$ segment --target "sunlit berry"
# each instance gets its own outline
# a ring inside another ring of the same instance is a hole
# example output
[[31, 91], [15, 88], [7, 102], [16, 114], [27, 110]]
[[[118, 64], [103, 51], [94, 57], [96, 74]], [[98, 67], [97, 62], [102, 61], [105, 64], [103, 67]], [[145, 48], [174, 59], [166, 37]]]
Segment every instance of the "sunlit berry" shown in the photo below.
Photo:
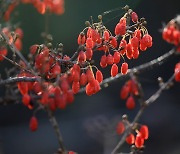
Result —
[[142, 147], [144, 143], [144, 139], [142, 137], [141, 133], [138, 133], [136, 136], [135, 142], [135, 146], [138, 148], [142, 148]]
[[113, 56], [110, 54], [108, 54], [107, 58], [106, 56], [106, 61], [108, 65], [112, 65], [114, 61]]
[[118, 74], [118, 68], [117, 64], [113, 64], [111, 68], [111, 76], [114, 77]]
[[142, 125], [139, 131], [140, 131], [141, 135], [142, 138], [146, 140], [148, 139], [149, 135], [149, 131], [147, 126], [146, 125]]
[[96, 79], [100, 84], [103, 80], [103, 75], [101, 71], [99, 70], [97, 70], [96, 75]]
[[120, 53], [117, 51], [115, 51], [113, 57], [114, 62], [113, 60], [113, 62], [117, 64], [118, 63], [120, 62]]
[[129, 134], [126, 138], [126, 142], [131, 145], [134, 144], [135, 140], [134, 134], [130, 133], [132, 134]]
[[128, 69], [128, 65], [125, 61], [123, 64], [122, 62], [121, 69], [121, 73], [125, 75], [126, 74], [127, 74]]
[[103, 34], [104, 39], [105, 41], [109, 41], [110, 35], [108, 31], [106, 29]]
[[86, 55], [84, 51], [80, 51], [78, 56], [78, 60], [79, 62], [83, 62], [86, 61]]
[[103, 68], [105, 68], [107, 65], [107, 59], [106, 55], [103, 55], [101, 58], [100, 62], [100, 66]]

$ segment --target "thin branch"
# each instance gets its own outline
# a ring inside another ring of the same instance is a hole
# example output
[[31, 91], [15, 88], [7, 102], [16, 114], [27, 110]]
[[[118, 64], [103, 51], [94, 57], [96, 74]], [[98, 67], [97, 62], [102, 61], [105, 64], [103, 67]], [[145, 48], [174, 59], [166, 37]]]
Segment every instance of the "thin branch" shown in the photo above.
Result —
[[[128, 73], [125, 75], [120, 74], [122, 73], [117, 74], [115, 77], [111, 77], [104, 79], [102, 83], [100, 84], [101, 88], [105, 88], [108, 87], [109, 83], [113, 82], [117, 80], [126, 78], [127, 77], [131, 75], [129, 74], [138, 74], [147, 70], [148, 69], [154, 68], [156, 66], [162, 65], [164, 62], [168, 60], [171, 56], [175, 55], [176, 51], [176, 49], [174, 48], [170, 50], [170, 51], [159, 57], [158, 58], [144, 64], [142, 64], [138, 66], [128, 70]], [[85, 88], [81, 88], [79, 92], [80, 93], [81, 93], [85, 92]]]
[[135, 117], [133, 121], [129, 127], [127, 129], [119, 142], [116, 146], [111, 153], [111, 154], [115, 154], [121, 147], [125, 141], [126, 138], [129, 133], [132, 129], [132, 128], [135, 124], [136, 123], [138, 122], [143, 113], [146, 108], [147, 107], [151, 104], [155, 102], [160, 96], [163, 91], [167, 89], [174, 79], [174, 73], [169, 79], [169, 80], [162, 85], [159, 90], [156, 91], [150, 98], [145, 101], [145, 103], [138, 112]]
[[66, 152], [65, 148], [62, 136], [60, 130], [59, 125], [58, 127], [58, 123], [55, 117], [52, 112], [48, 107], [46, 110], [48, 114], [49, 119], [55, 131], [56, 135], [57, 136], [59, 145], [62, 152], [62, 154], [65, 154], [65, 150]]
[[13, 53], [16, 53], [19, 57], [26, 65], [28, 68], [32, 68], [31, 67], [29, 63], [21, 53], [22, 52], [18, 51], [13, 43], [9, 43], [9, 39], [2, 31], [1, 26], [0, 29], [0, 33], [2, 37], [6, 42], [9, 47]]
[[[109, 86], [108, 85], [108, 84], [119, 79], [122, 79], [127, 77], [132, 73], [134, 74], [142, 72], [146, 70], [155, 67], [153, 66], [158, 66], [162, 64], [173, 55], [174, 55], [176, 51], [177, 50], [173, 49], [171, 50], [167, 53], [165, 53], [165, 54], [161, 56], [156, 59], [149, 62], [133, 68], [128, 70], [128, 73], [126, 75], [122, 75], [120, 72], [116, 77], [113, 77], [107, 78], [100, 84], [101, 88]], [[9, 78], [5, 80], [1, 80], [0, 83], [0, 85], [3, 85], [12, 83], [21, 82], [21, 81], [26, 82], [34, 82], [38, 80], [40, 78], [34, 77], [15, 77], [13, 78]], [[78, 93], [82, 93], [85, 92], [85, 88], [81, 88], [80, 92]]]
[[5, 80], [0, 80], [0, 86], [3, 85], [14, 83], [19, 82], [34, 82], [38, 80], [38, 78], [36, 77], [12, 77], [14, 78], [11, 77]]

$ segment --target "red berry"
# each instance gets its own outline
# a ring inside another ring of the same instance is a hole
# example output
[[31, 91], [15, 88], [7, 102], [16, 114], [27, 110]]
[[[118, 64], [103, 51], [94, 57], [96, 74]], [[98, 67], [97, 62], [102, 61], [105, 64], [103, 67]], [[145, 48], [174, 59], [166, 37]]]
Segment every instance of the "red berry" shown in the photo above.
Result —
[[138, 48], [139, 44], [139, 40], [138, 37], [134, 36], [130, 41], [131, 44], [133, 48]]
[[45, 3], [40, 1], [36, 7], [37, 11], [41, 14], [44, 14], [46, 10], [46, 6]]
[[88, 48], [86, 48], [86, 53], [85, 51], [86, 57], [86, 59], [91, 60], [93, 55], [93, 53], [92, 49]]
[[134, 59], [137, 59], [139, 56], [139, 49], [137, 48], [133, 48], [133, 52], [132, 55]]
[[82, 73], [80, 77], [80, 85], [84, 86], [85, 84], [86, 86], [87, 80], [87, 75], [84, 73]]
[[80, 83], [78, 82], [73, 82], [72, 86], [72, 90], [74, 94], [77, 94], [79, 92], [80, 88]]
[[78, 37], [77, 41], [79, 45], [83, 45], [85, 42], [85, 38], [86, 40], [84, 33], [80, 33]]
[[121, 90], [120, 93], [120, 98], [122, 99], [126, 99], [128, 97], [130, 90], [130, 89], [129, 85], [124, 85]]
[[94, 74], [93, 73], [89, 68], [86, 72], [86, 74], [88, 82], [92, 82], [94, 79]]
[[80, 73], [76, 70], [74, 70], [72, 74], [72, 77], [74, 82], [78, 82], [80, 79]]
[[36, 117], [34, 116], [32, 117], [31, 117], [29, 126], [31, 131], [36, 131], [38, 127], [38, 121]]
[[3, 61], [4, 59], [4, 57], [2, 57], [7, 55], [7, 49], [5, 48], [0, 48], [0, 61]]
[[111, 44], [113, 48], [116, 48], [117, 46], [117, 42], [116, 38], [111, 36], [110, 39], [109, 43]]
[[42, 93], [44, 94], [42, 94], [40, 102], [44, 105], [45, 105], [49, 103], [49, 94], [46, 90], [45, 92]]
[[22, 101], [25, 106], [28, 106], [30, 102], [30, 98], [31, 99], [29, 95], [28, 94], [24, 94], [26, 95], [23, 95]]
[[142, 148], [142, 147], [144, 143], [144, 139], [142, 137], [141, 133], [138, 133], [136, 136], [135, 142], [135, 146], [138, 148]]
[[137, 29], [134, 31], [134, 36], [135, 36], [139, 39], [137, 40], [141, 40], [141, 30]]
[[39, 46], [40, 45], [35, 45], [37, 44], [33, 45], [30, 47], [30, 53], [34, 55], [37, 51]]
[[22, 42], [20, 38], [17, 38], [14, 44], [17, 50], [20, 51], [22, 50]]
[[119, 47], [120, 51], [120, 52], [123, 56], [126, 52], [127, 47], [127, 43], [126, 40], [121, 40]]
[[67, 102], [72, 103], [74, 100], [74, 95], [72, 90], [68, 90], [67, 93]]
[[126, 102], [126, 107], [131, 110], [135, 108], [135, 102], [133, 96], [129, 96]]
[[111, 76], [114, 77], [118, 74], [118, 66], [115, 64], [113, 64], [111, 68]]
[[23, 35], [23, 30], [21, 28], [17, 28], [15, 31], [16, 34], [18, 34], [18, 36], [21, 40], [22, 39], [24, 34]]
[[28, 83], [26, 82], [19, 82], [17, 83], [18, 87], [18, 88], [21, 94], [24, 95], [28, 93]]
[[78, 56], [78, 60], [79, 62], [83, 62], [86, 61], [86, 55], [84, 51], [80, 51]]
[[105, 68], [107, 65], [107, 59], [106, 55], [103, 55], [101, 58], [100, 62], [100, 66], [103, 68]]
[[39, 82], [35, 82], [33, 85], [33, 89], [36, 94], [40, 93], [41, 91], [42, 93], [42, 89], [41, 86]]
[[59, 74], [61, 73], [61, 67], [57, 64], [55, 64], [53, 68], [52, 68], [50, 72], [52, 73], [53, 77], [55, 77]]
[[69, 151], [68, 154], [75, 154], [75, 152], [73, 151]]
[[140, 44], [140, 49], [141, 51], [145, 51], [147, 48], [147, 47], [141, 39]]
[[132, 44], [128, 43], [127, 46], [126, 55], [128, 59], [132, 59], [133, 55], [133, 51]]
[[126, 34], [126, 25], [124, 24], [118, 23], [115, 28], [115, 35], [121, 35], [121, 36]]
[[61, 83], [60, 81], [60, 86], [63, 92], [67, 92], [69, 88], [69, 84], [67, 80], [68, 79], [62, 79]]
[[63, 95], [57, 95], [55, 98], [55, 102], [57, 106], [61, 109], [65, 109], [66, 105], [67, 105], [66, 101], [66, 97]]
[[132, 20], [135, 24], [138, 20], [138, 15], [134, 12], [132, 12], [131, 15]]
[[87, 38], [86, 43], [86, 47], [92, 49], [93, 47], [93, 43], [92, 38]]
[[99, 70], [97, 70], [96, 75], [96, 79], [100, 84], [103, 80], [103, 75], [101, 71]]
[[129, 134], [126, 138], [126, 142], [131, 145], [134, 144], [135, 140], [134, 134], [130, 133], [132, 134]]
[[91, 95], [96, 93], [100, 90], [100, 86], [98, 81], [94, 79], [94, 80], [87, 84], [86, 87], [86, 93], [88, 96], [92, 96]]
[[108, 42], [110, 37], [110, 35], [108, 31], [106, 29], [103, 34], [104, 40]]
[[147, 47], [151, 47], [152, 45], [152, 38], [149, 34], [145, 34], [147, 35], [144, 35], [141, 41], [141, 43]]
[[73, 68], [73, 72], [75, 70], [79, 72], [80, 74], [80, 66], [78, 64], [74, 64], [72, 70]]
[[119, 122], [117, 125], [116, 131], [118, 135], [120, 135], [124, 132], [125, 128], [125, 127], [123, 122]]
[[116, 62], [116, 64], [120, 62], [120, 53], [117, 51], [115, 51], [113, 56], [114, 62], [115, 64]]
[[124, 63], [122, 63], [121, 69], [121, 73], [125, 75], [126, 74], [127, 74], [128, 69], [128, 65], [125, 61]]
[[175, 74], [175, 80], [178, 82], [180, 82], [180, 62], [176, 64], [174, 72]]
[[113, 57], [110, 53], [106, 58], [106, 61], [108, 65], [112, 65], [114, 61]]
[[140, 132], [143, 139], [147, 140], [149, 136], [149, 131], [147, 126], [146, 125], [142, 125], [140, 129]]
[[90, 83], [89, 82], [86, 86], [86, 93], [89, 97], [90, 96], [94, 93], [94, 89]]

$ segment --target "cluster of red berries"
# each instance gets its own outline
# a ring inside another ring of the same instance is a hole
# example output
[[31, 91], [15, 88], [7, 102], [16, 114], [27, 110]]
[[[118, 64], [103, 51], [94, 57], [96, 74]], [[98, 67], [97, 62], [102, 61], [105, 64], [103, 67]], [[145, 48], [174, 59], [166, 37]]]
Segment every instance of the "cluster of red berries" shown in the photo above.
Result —
[[[18, 51], [21, 51], [22, 49], [22, 44], [23, 32], [21, 28], [16, 28], [14, 31], [14, 33], [11, 32], [13, 32], [12, 29], [11, 29], [8, 27], [4, 27], [2, 30], [3, 33], [8, 37], [10, 45], [11, 44], [13, 43]], [[6, 47], [7, 46], [1, 46], [0, 49], [0, 61], [3, 61], [4, 60], [4, 56], [7, 56], [8, 51]]]
[[133, 80], [128, 80], [124, 85], [121, 90], [120, 93], [120, 98], [124, 100], [127, 99], [126, 102], [126, 107], [131, 110], [132, 109], [134, 109], [136, 104], [135, 105], [135, 101], [134, 96], [138, 96], [139, 95], [138, 86]]
[[169, 43], [173, 44], [178, 47], [177, 51], [180, 51], [180, 46], [179, 48], [180, 42], [180, 28], [178, 24], [174, 22], [176, 21], [172, 20], [172, 22], [171, 20], [163, 30], [162, 35], [163, 39], [167, 41]]
[[[124, 56], [125, 54], [128, 59], [133, 59], [131, 58], [137, 59], [139, 55], [139, 49], [143, 51], [145, 51], [147, 48], [152, 46], [152, 38], [148, 33], [145, 27], [140, 24], [140, 22], [136, 13], [134, 12], [128, 12], [122, 17], [117, 25], [116, 24], [115, 31], [115, 36], [113, 36], [109, 30], [102, 24], [102, 16], [99, 16], [100, 22], [91, 24], [88, 21], [88, 27], [81, 32], [78, 37], [77, 41], [79, 45], [84, 47], [85, 49], [79, 53], [79, 57], [81, 57], [81, 61], [91, 60], [92, 56], [93, 56], [93, 52], [95, 49], [98, 50], [104, 51], [104, 55], [101, 57], [100, 61], [100, 65], [103, 69], [104, 68], [108, 65], [112, 65], [111, 68], [111, 76], [113, 77], [117, 75], [119, 71], [118, 67], [118, 63], [119, 63], [122, 56], [124, 61]], [[123, 62], [120, 68], [120, 72], [123, 74], [127, 74], [128, 66], [127, 62]], [[126, 17], [129, 15], [135, 25], [130, 28], [128, 28], [132, 26], [127, 25], [127, 20], [130, 19]], [[131, 32], [130, 29], [134, 29]], [[113, 52], [113, 54], [110, 53]]]
[[29, 3], [33, 4], [33, 5], [37, 10], [40, 14], [44, 14], [47, 10], [48, 11], [55, 14], [60, 15], [64, 13], [64, 0], [21, 0], [22, 3]]
[[[180, 52], [180, 30], [179, 15], [178, 17], [170, 21], [163, 30], [162, 35], [163, 39], [167, 41], [169, 43], [174, 44], [177, 48], [177, 52]], [[180, 82], [180, 63], [177, 63], [174, 70], [175, 76], [175, 80], [178, 82]]]
[[[138, 147], [138, 149], [143, 147], [144, 143], [144, 140], [147, 140], [149, 136], [149, 131], [147, 126], [146, 125], [142, 125], [139, 127], [139, 131], [138, 129], [135, 130], [136, 134], [136, 135], [135, 137], [134, 133], [129, 133], [127, 137], [126, 138], [126, 142], [131, 145], [133, 145], [134, 144], [137, 149]], [[125, 127], [124, 123], [121, 121], [120, 121], [117, 126], [117, 129], [116, 130], [118, 135], [119, 135], [123, 134], [126, 128]]]
[[[18, 75], [20, 77], [33, 77], [37, 79], [35, 82], [17, 82], [17, 86], [22, 96], [22, 103], [30, 109], [33, 109], [35, 100], [42, 105], [49, 108], [54, 112], [57, 108], [64, 109], [69, 104], [74, 101], [74, 95], [78, 93], [81, 87], [84, 87], [87, 95], [90, 96], [100, 91], [100, 84], [103, 80], [103, 73], [94, 65], [91, 62], [94, 50], [99, 50], [104, 51], [104, 55], [100, 58], [100, 66], [104, 69], [107, 65], [111, 65], [111, 76], [115, 77], [118, 73], [127, 74], [128, 70], [128, 65], [124, 59], [125, 53], [128, 59], [137, 58], [139, 54], [139, 48], [144, 51], [148, 47], [152, 47], [152, 39], [143, 24], [138, 18], [137, 13], [128, 11], [120, 20], [115, 29], [115, 36], [113, 36], [109, 30], [102, 24], [102, 16], [99, 16], [100, 22], [91, 24], [88, 21], [88, 26], [79, 35], [77, 40], [79, 47], [77, 53], [70, 58], [69, 56], [63, 54], [62, 44], [59, 44], [57, 48], [53, 48], [51, 43], [39, 45], [35, 44], [30, 47], [30, 64], [34, 71], [33, 71], [20, 60], [19, 65], [23, 68]], [[126, 106], [130, 109], [134, 109], [135, 103], [132, 95], [138, 95], [137, 87], [132, 80], [125, 84], [127, 85], [122, 95], [124, 99], [129, 96]], [[31, 3], [43, 14], [48, 9], [53, 12], [53, 5], [58, 5], [64, 1], [58, 1], [43, 0], [45, 1], [35, 0], [32, 1], [28, 0], [22, 0], [23, 3]], [[3, 29], [4, 34], [9, 37], [10, 43], [15, 43], [16, 48], [21, 51], [22, 45], [21, 40], [23, 36], [23, 33], [21, 29], [16, 29], [15, 32], [18, 36], [14, 42], [13, 36], [9, 35], [10, 29]], [[37, 120], [34, 116], [30, 122], [30, 127], [33, 131], [37, 129]], [[130, 15], [130, 18], [135, 25], [131, 27], [126, 23]], [[121, 63], [120, 72], [118, 66], [121, 58], [125, 61]], [[2, 51], [2, 52], [5, 56], [6, 52]], [[130, 40], [128, 44], [126, 40]], [[113, 52], [113, 55], [110, 53]]]
[[174, 72], [175, 72], [175, 80], [178, 82], [180, 82], [180, 62], [176, 64]]
[[[21, 0], [22, 3], [27, 4], [32, 4], [37, 10], [40, 14], [45, 14], [48, 10], [48, 12], [53, 13], [59, 15], [63, 14], [64, 12], [64, 0]], [[11, 5], [10, 4], [4, 15], [4, 18], [7, 22], [9, 19], [11, 14], [15, 8], [19, 3], [18, 1], [13, 1]]]

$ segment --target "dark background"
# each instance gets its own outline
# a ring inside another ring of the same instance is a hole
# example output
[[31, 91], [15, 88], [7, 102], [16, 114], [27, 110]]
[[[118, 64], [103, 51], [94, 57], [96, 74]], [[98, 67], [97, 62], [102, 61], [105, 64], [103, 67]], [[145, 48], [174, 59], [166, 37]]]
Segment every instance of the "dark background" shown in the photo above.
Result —
[[[125, 102], [119, 99], [119, 92], [124, 81], [118, 81], [113, 83], [106, 89], [101, 90], [98, 94], [90, 97], [83, 94], [77, 96], [74, 103], [68, 106], [66, 110], [55, 112], [64, 138], [65, 145], [68, 149], [76, 151], [80, 154], [109, 154], [116, 145], [119, 138], [113, 131], [117, 122], [124, 113], [128, 114], [131, 121], [139, 109], [138, 104], [135, 110], [129, 112], [125, 107]], [[50, 18], [50, 32], [54, 38], [54, 44], [62, 42], [68, 55], [71, 55], [76, 50], [77, 46], [76, 40], [79, 33], [84, 27], [84, 23], [91, 15], [95, 21], [99, 13], [119, 7], [123, 7], [127, 3], [137, 12], [140, 17], [145, 17], [148, 22], [147, 27], [153, 38], [153, 47], [142, 53], [138, 59], [130, 62], [130, 68], [156, 58], [170, 50], [173, 47], [162, 40], [160, 31], [163, 22], [166, 23], [180, 13], [180, 1], [178, 0], [124, 0], [67, 0], [65, 3], [65, 13], [61, 16], [52, 15]], [[58, 145], [56, 137], [44, 111], [40, 111], [37, 115], [39, 122], [39, 129], [34, 133], [30, 132], [28, 126], [32, 112], [27, 109], [22, 105], [11, 105], [9, 106], [0, 106], [0, 153], [5, 154], [53, 154], [57, 149]], [[180, 100], [179, 91], [180, 86], [178, 82], [172, 89], [165, 91], [159, 99], [147, 109], [140, 120], [140, 122], [149, 126], [150, 133], [150, 137], [146, 143], [145, 154], [180, 154]], [[35, 9], [30, 5], [21, 5], [14, 12], [18, 11], [18, 16], [12, 21], [15, 23], [21, 21], [21, 27], [23, 28], [25, 36], [23, 40], [24, 47], [22, 52], [27, 53], [29, 46], [35, 43], [43, 43], [40, 34], [44, 29], [45, 18], [37, 13]], [[160, 67], [148, 71], [140, 75], [140, 79], [145, 90], [145, 97], [147, 98], [153, 94], [158, 88], [157, 77], [160, 76], [165, 80], [170, 77], [174, 70], [174, 66], [178, 61], [178, 57], [170, 60]], [[120, 17], [113, 18], [122, 14], [122, 10], [104, 16], [104, 22], [111, 31]], [[129, 152], [129, 146], [125, 144], [121, 152]], [[0, 66], [1, 70], [7, 65], [4, 61]]]

